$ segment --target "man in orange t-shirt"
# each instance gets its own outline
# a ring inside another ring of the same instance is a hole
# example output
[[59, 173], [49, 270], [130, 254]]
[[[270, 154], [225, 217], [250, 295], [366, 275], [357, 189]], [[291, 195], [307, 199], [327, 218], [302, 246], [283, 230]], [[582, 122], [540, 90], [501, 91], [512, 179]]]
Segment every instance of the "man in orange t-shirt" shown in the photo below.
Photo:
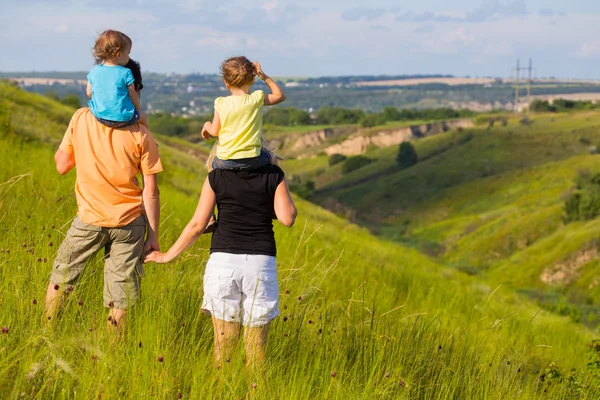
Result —
[[[132, 306], [139, 294], [139, 289], [142, 272], [142, 255], [158, 249], [159, 193], [156, 174], [162, 170], [157, 144], [148, 129], [139, 123], [118, 129], [111, 128], [99, 123], [88, 108], [81, 108], [74, 114], [65, 135], [55, 156], [56, 168], [60, 174], [65, 174], [76, 166], [77, 179], [75, 187], [78, 213], [57, 253], [46, 296], [46, 317], [51, 320], [55, 315], [64, 293], [73, 290], [72, 285], [81, 274], [89, 257], [101, 249], [105, 251], [104, 292], [104, 303], [109, 309], [109, 324], [119, 330], [123, 327], [126, 310]], [[138, 185], [138, 173], [143, 177], [143, 190]]]

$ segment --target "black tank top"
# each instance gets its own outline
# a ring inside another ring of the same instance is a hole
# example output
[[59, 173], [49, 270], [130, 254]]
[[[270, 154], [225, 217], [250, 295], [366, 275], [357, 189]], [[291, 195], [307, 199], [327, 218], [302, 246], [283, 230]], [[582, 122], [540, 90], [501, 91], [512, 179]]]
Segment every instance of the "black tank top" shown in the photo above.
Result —
[[210, 172], [208, 176], [210, 184], [216, 195], [218, 214], [218, 224], [212, 236], [210, 253], [221, 252], [235, 254], [247, 254], [276, 256], [276, 246], [273, 229], [272, 219], [274, 212], [274, 196], [277, 188], [284, 178], [284, 172], [277, 166], [270, 165], [255, 171], [236, 171], [217, 169]]

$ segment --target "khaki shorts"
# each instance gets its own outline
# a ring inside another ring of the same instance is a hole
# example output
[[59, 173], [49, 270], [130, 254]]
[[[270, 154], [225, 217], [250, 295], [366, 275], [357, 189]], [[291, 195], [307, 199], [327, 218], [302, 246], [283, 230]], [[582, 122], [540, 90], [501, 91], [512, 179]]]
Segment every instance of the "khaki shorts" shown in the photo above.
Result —
[[104, 282], [104, 306], [122, 309], [126, 309], [134, 304], [139, 295], [141, 277], [143, 273], [142, 260], [146, 228], [146, 217], [142, 215], [124, 227], [116, 228], [107, 228], [85, 223], [76, 217], [59, 249], [54, 264], [50, 280], [51, 284], [68, 285], [76, 282], [83, 270], [89, 257], [104, 247], [105, 253]]

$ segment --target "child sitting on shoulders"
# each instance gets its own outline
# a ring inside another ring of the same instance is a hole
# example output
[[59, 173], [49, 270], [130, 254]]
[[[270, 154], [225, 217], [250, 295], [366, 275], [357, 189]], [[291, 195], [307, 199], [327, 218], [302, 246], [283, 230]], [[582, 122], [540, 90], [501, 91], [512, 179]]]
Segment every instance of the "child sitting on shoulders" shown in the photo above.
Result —
[[[216, 155], [211, 163], [207, 163], [208, 169], [224, 169], [242, 171], [247, 171], [259, 169], [271, 163], [276, 163], [276, 159], [262, 145], [262, 107], [278, 104], [285, 100], [285, 96], [278, 84], [263, 72], [258, 62], [251, 63], [244, 55], [227, 59], [221, 65], [221, 75], [225, 84], [231, 95], [217, 98], [214, 103], [215, 110], [213, 120], [205, 123], [201, 135], [207, 140], [214, 136], [219, 138], [216, 148]], [[250, 94], [250, 89], [254, 82], [255, 74], [264, 81], [272, 93], [266, 94], [261, 90], [257, 90]]]
[[134, 82], [134, 77], [130, 69], [125, 67], [130, 60], [129, 55], [132, 48], [132, 42], [130, 38], [121, 32], [112, 30], [106, 30], [97, 38], [93, 50], [93, 54], [96, 64], [87, 77], [88, 82], [86, 92], [91, 99], [88, 103], [90, 110], [99, 122], [109, 127], [120, 128], [140, 122], [147, 126], [147, 119], [144, 113], [140, 111], [139, 99]]

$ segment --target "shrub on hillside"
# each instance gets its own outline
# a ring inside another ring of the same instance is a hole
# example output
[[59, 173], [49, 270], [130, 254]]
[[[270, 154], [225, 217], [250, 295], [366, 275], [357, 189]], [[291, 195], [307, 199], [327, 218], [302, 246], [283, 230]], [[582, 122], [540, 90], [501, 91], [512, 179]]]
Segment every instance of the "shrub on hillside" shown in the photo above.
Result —
[[588, 173], [581, 173], [579, 177], [575, 188], [565, 202], [564, 208], [565, 214], [565, 223], [577, 221], [587, 221], [595, 218], [600, 215], [600, 173], [592, 175]]
[[522, 125], [526, 126], [530, 126], [533, 122], [529, 117], [525, 116], [519, 121]]
[[275, 107], [271, 107], [263, 116], [263, 123], [281, 126], [287, 126], [308, 125], [312, 123], [310, 116], [310, 114], [303, 110], [292, 107], [287, 108]]
[[73, 93], [65, 95], [62, 99], [61, 97], [60, 102], [63, 104], [71, 107], [77, 109], [81, 107], [81, 102], [79, 96], [76, 94]]
[[410, 167], [418, 162], [418, 156], [414, 147], [411, 142], [402, 142], [399, 147], [399, 149], [396, 160], [399, 167], [403, 169]]
[[341, 162], [345, 161], [347, 158], [347, 157], [341, 154], [335, 153], [330, 156], [328, 162], [330, 167]]
[[290, 183], [290, 191], [302, 198], [307, 199], [313, 194], [316, 187], [314, 181], [310, 180], [305, 182], [298, 180], [292, 180]]
[[379, 119], [377, 115], [375, 114], [366, 114], [359, 120], [359, 124], [363, 127], [373, 127], [385, 123], [385, 120], [381, 121]]
[[364, 156], [358, 155], [359, 156], [350, 157], [345, 160], [342, 169], [342, 173], [345, 174], [349, 173], [365, 166], [371, 163], [372, 159]]
[[530, 111], [535, 112], [556, 112], [557, 108], [555, 106], [550, 104], [549, 102], [545, 100], [536, 99], [531, 102], [530, 107]]

